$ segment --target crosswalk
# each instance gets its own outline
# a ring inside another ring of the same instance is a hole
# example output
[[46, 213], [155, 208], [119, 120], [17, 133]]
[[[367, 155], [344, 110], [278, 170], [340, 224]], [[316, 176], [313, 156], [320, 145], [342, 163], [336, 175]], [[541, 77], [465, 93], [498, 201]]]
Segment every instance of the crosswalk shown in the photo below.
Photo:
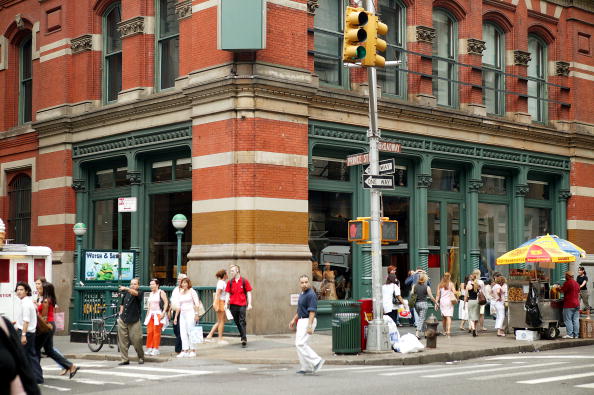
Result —
[[48, 364], [42, 365], [45, 383], [41, 385], [43, 393], [61, 393], [65, 392], [80, 393], [89, 392], [95, 387], [113, 387], [114, 390], [133, 383], [139, 383], [147, 381], [157, 381], [212, 374], [214, 371], [201, 369], [166, 368], [158, 365], [148, 366], [131, 365], [119, 366], [112, 362], [103, 362], [90, 363], [82, 362], [75, 364], [81, 368], [73, 379], [66, 376], [59, 375], [61, 368], [48, 362]]
[[379, 378], [391, 378], [397, 376], [415, 377], [429, 383], [433, 380], [441, 382], [450, 378], [469, 382], [484, 381], [512, 383], [518, 388], [533, 386], [540, 386], [547, 389], [553, 384], [561, 384], [583, 389], [594, 389], [594, 355], [545, 355], [523, 354], [485, 358], [478, 360], [444, 364], [408, 366], [337, 366], [327, 365], [320, 374], [335, 375], [345, 374], [350, 376], [357, 375], [375, 376]]

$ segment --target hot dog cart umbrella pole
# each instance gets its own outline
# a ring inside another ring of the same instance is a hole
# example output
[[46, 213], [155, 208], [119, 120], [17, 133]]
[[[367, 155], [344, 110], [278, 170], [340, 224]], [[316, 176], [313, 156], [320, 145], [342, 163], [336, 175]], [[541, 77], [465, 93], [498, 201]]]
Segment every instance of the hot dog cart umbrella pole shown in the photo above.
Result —
[[[542, 268], [554, 268], [556, 264], [573, 262], [577, 259], [574, 254], [564, 251], [552, 241], [543, 236], [526, 243], [515, 249], [503, 255], [496, 260], [497, 265], [528, 263], [533, 264], [534, 270], [516, 269], [510, 272], [508, 287], [508, 316], [509, 326], [515, 330], [520, 329], [538, 330], [546, 338], [553, 339], [559, 335], [559, 327], [564, 325], [562, 317], [562, 302], [554, 292], [551, 294], [549, 284], [543, 273], [535, 269], [536, 264]], [[530, 292], [530, 299], [526, 298]], [[534, 318], [534, 314], [540, 315]]]

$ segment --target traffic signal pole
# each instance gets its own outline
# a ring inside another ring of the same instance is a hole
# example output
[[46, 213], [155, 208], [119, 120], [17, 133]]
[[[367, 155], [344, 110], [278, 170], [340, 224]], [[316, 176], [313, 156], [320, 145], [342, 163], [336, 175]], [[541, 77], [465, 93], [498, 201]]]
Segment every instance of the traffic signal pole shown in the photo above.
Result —
[[[387, 324], [383, 322], [382, 309], [381, 274], [381, 263], [382, 254], [380, 228], [380, 211], [381, 189], [370, 188], [371, 202], [371, 221], [370, 226], [372, 265], [372, 287], [373, 309], [373, 320], [369, 323], [367, 339], [367, 352], [383, 352], [392, 350], [389, 340], [389, 330]], [[379, 175], [379, 159], [378, 144], [380, 137], [380, 132], [378, 126], [377, 95], [377, 75], [375, 67], [367, 67], [368, 75], [369, 101], [369, 128], [368, 132], [369, 148], [369, 166], [370, 174], [375, 175]], [[365, 0], [365, 9], [371, 13], [375, 13], [374, 0]]]

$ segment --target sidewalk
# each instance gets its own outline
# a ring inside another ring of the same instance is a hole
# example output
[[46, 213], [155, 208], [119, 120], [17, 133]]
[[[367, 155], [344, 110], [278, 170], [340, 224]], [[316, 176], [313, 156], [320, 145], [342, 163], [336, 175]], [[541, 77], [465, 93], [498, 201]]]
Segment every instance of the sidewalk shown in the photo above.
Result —
[[[330, 364], [337, 365], [410, 365], [463, 360], [487, 356], [527, 352], [543, 351], [564, 348], [594, 345], [594, 339], [566, 339], [527, 341], [517, 341], [512, 334], [504, 338], [497, 337], [494, 331], [481, 332], [476, 338], [454, 326], [452, 337], [438, 336], [436, 349], [426, 349], [419, 353], [403, 354], [392, 352], [375, 354], [363, 353], [356, 355], [337, 355], [332, 353], [332, 338], [330, 332], [317, 333], [310, 339], [310, 344], [314, 350]], [[199, 359], [220, 360], [234, 363], [255, 364], [297, 364], [298, 361], [294, 345], [294, 334], [287, 333], [276, 335], [248, 335], [248, 347], [242, 350], [239, 338], [225, 337], [229, 344], [221, 345], [214, 343], [205, 343], [198, 346], [197, 353]], [[92, 353], [85, 343], [71, 343], [68, 336], [55, 336], [54, 341], [55, 347], [70, 359], [119, 360], [117, 348], [109, 348], [106, 344], [99, 353]], [[146, 357], [146, 362], [164, 362], [176, 357], [172, 346], [162, 346], [161, 355], [156, 357]], [[413, 332], [414, 328], [400, 327], [401, 334]], [[130, 352], [131, 359], [135, 360], [135, 352], [131, 347]], [[426, 344], [424, 338], [421, 343]]]

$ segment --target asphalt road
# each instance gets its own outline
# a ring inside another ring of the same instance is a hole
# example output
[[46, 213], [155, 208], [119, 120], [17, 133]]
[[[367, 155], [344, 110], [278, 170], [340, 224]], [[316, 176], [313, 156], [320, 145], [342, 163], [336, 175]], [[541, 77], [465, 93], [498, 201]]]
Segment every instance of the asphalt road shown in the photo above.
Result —
[[363, 394], [367, 393], [388, 394], [425, 394], [454, 395], [474, 393], [483, 395], [520, 394], [594, 394], [594, 345], [546, 352], [497, 356], [457, 362], [409, 366], [356, 366], [326, 365], [318, 374], [303, 376], [296, 374], [297, 365], [248, 365], [234, 364], [218, 361], [178, 359], [162, 363], [132, 364], [122, 367], [111, 361], [75, 361], [82, 368], [72, 380], [58, 376], [59, 368], [50, 360], [44, 359], [42, 363], [46, 382], [42, 387], [43, 394], [104, 394], [108, 393], [147, 394], [252, 394]]

